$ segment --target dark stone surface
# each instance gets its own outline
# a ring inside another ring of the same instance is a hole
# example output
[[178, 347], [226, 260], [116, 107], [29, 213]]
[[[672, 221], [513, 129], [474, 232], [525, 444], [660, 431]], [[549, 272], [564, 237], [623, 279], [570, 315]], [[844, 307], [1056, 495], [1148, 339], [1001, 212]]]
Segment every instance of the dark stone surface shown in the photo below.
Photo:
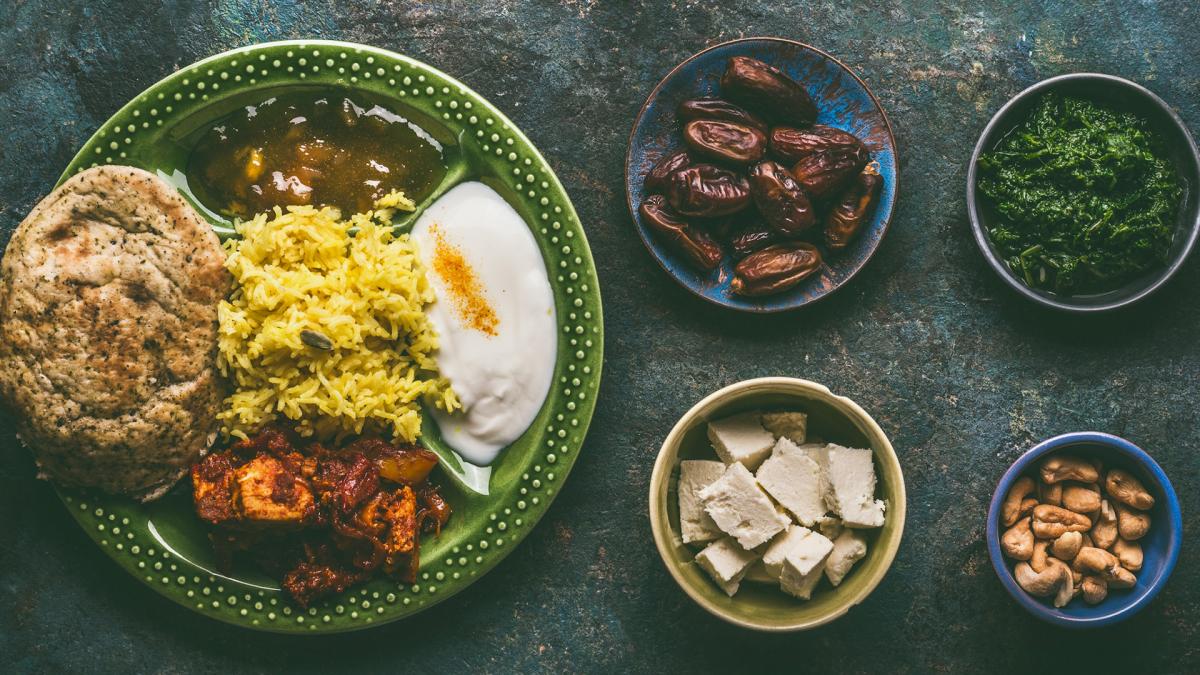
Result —
[[[448, 70], [507, 112], [542, 149], [571, 193], [589, 235], [602, 280], [609, 337], [605, 381], [591, 435], [567, 488], [529, 539], [492, 573], [453, 600], [411, 620], [356, 634], [329, 637], [260, 635], [227, 627], [181, 610], [117, 569], [77, 528], [5, 428], [0, 434], [0, 669], [17, 671], [224, 672], [231, 669], [476, 671], [543, 670], [642, 671], [732, 669], [754, 664], [827, 672], [1195, 672], [1200, 664], [1200, 554], [1193, 542], [1200, 492], [1196, 458], [1200, 311], [1192, 298], [1200, 270], [1192, 263], [1168, 289], [1133, 312], [1088, 322], [1040, 312], [1005, 289], [985, 266], [970, 237], [962, 198], [966, 158], [988, 115], [1019, 89], [1045, 76], [1086, 69], [1117, 74], [1146, 84], [1200, 126], [1200, 75], [1192, 54], [1200, 16], [1194, 2], [1032, 3], [934, 1], [693, 3], [428, 3], [232, 0], [182, 2], [6, 0], [0, 8], [0, 154], [0, 228], [7, 234], [52, 184], [75, 150], [119, 106], [171, 70], [227, 48], [264, 40], [306, 37], [347, 39], [394, 49]], [[891, 116], [903, 154], [901, 204], [879, 254], [852, 285], [808, 312], [760, 320], [720, 313], [675, 287], [645, 253], [629, 222], [621, 189], [627, 133], [644, 96], [671, 66], [708, 44], [746, 35], [778, 35], [812, 43], [841, 57], [871, 85]], [[742, 378], [773, 374], [809, 377], [859, 401], [890, 434], [905, 467], [910, 499], [907, 535], [889, 577], [864, 604], [830, 626], [802, 635], [759, 635], [735, 629], [703, 614], [670, 580], [653, 549], [646, 514], [647, 479], [656, 449], [677, 417], [704, 394]], [[1156, 455], [1181, 493], [1187, 541], [1172, 582], [1146, 612], [1118, 627], [1087, 633], [1064, 632], [1035, 622], [1007, 597], [990, 569], [982, 538], [984, 513], [995, 479], [1026, 446], [1049, 435], [1085, 428], [1124, 435]]]

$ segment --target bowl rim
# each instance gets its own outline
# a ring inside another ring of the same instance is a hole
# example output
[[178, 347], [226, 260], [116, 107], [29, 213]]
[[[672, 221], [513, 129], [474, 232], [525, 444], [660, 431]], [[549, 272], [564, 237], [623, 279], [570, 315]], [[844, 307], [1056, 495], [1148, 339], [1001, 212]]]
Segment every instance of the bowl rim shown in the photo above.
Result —
[[[649, 517], [654, 541], [661, 560], [675, 582], [692, 600], [712, 615], [734, 625], [763, 632], [792, 632], [810, 629], [829, 623], [842, 616], [872, 593], [890, 570], [903, 538], [907, 502], [906, 487], [900, 461], [889, 439], [875, 420], [860, 406], [849, 398], [833, 394], [828, 387], [806, 379], [776, 376], [748, 379], [728, 385], [704, 397], [681, 416], [666, 437], [657, 455], [649, 480]], [[670, 479], [681, 438], [694, 422], [718, 403], [736, 394], [759, 388], [766, 389], [785, 389], [812, 394], [819, 398], [833, 399], [844, 405], [882, 441], [882, 447], [871, 449], [880, 459], [880, 470], [894, 472], [898, 479], [898, 493], [887, 517], [893, 522], [896, 534], [892, 542], [882, 550], [882, 563], [859, 592], [847, 595], [837, 608], [818, 618], [779, 624], [767, 624], [750, 621], [731, 615], [726, 609], [711, 602], [692, 587], [673, 563], [670, 555], [672, 545], [669, 525], [656, 516], [663, 505], [659, 496], [661, 483]]]
[[[1192, 164], [1200, 175], [1200, 151], [1187, 125], [1175, 110], [1160, 97], [1143, 85], [1115, 75], [1092, 72], [1074, 72], [1044, 79], [1026, 88], [1008, 100], [990, 119], [978, 138], [968, 165], [966, 188], [967, 207], [970, 225], [978, 247], [991, 268], [1010, 287], [1026, 298], [1047, 307], [1070, 313], [1089, 314], [1101, 313], [1129, 306], [1151, 295], [1169, 282], [1186, 263], [1200, 234], [1200, 201], [1190, 215], [1192, 222], [1183, 246], [1160, 273], [1156, 279], [1144, 288], [1130, 296], [1100, 304], [1084, 305], [1072, 300], [1070, 296], [1048, 297], [1025, 285], [996, 253], [984, 228], [980, 210], [980, 198], [977, 194], [978, 160], [1001, 125], [1019, 102], [1071, 81], [1093, 81], [1107, 86], [1124, 88], [1150, 102], [1163, 111], [1187, 140]], [[1195, 185], [1192, 190], [1200, 190], [1200, 185]]]
[[653, 87], [635, 116], [628, 137], [624, 171], [626, 200], [632, 222], [636, 225], [638, 216], [633, 193], [628, 187], [633, 154], [634, 142], [638, 128], [651, 103], [658, 97], [661, 90], [686, 65], [712, 51], [739, 43], [764, 41], [784, 43], [812, 51], [829, 60], [858, 82], [879, 111], [896, 159], [896, 164], [893, 181], [895, 194], [891, 211], [884, 220], [880, 235], [862, 263], [841, 282], [822, 295], [793, 306], [779, 307], [744, 307], [727, 304], [700, 292], [677, 277], [654, 251], [649, 237], [642, 227], [634, 227], [650, 256], [670, 279], [693, 295], [716, 307], [731, 311], [760, 315], [778, 314], [796, 311], [820, 302], [851, 282], [873, 259], [890, 229], [901, 194], [901, 156], [899, 144], [885, 108], [865, 81], [848, 65], [828, 52], [810, 44], [791, 39], [773, 36], [750, 36], [725, 41], [712, 45], [689, 56], [678, 63]]
[[[1000, 478], [989, 505], [985, 533], [988, 551], [992, 566], [1004, 588], [1025, 610], [1042, 620], [1065, 628], [1082, 629], [1111, 625], [1129, 618], [1145, 608], [1165, 586], [1177, 563], [1182, 541], [1182, 521], [1180, 505], [1174, 488], [1161, 466], [1145, 451], [1126, 439], [1104, 432], [1085, 431], [1061, 434], [1039, 442], [1013, 462]], [[1167, 514], [1168, 536], [1162, 569], [1140, 596], [1129, 595], [1130, 601], [1109, 612], [1091, 617], [1078, 617], [1066, 616], [1035, 599], [1018, 586], [1000, 548], [1000, 535], [999, 514], [1004, 497], [1015, 480], [1040, 457], [1073, 446], [1083, 444], [1099, 445], [1115, 450], [1147, 471], [1160, 485]]]

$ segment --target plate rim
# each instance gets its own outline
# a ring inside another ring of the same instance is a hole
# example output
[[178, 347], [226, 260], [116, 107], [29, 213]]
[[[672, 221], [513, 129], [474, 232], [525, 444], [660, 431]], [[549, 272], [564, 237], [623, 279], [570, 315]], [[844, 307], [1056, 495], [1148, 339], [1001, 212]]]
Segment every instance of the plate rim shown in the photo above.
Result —
[[[626, 200], [630, 216], [641, 240], [653, 259], [672, 281], [693, 295], [716, 307], [729, 311], [761, 315], [788, 313], [813, 305], [832, 295], [838, 290], [847, 285], [871, 262], [889, 231], [901, 193], [900, 168], [900, 148], [887, 112], [866, 82], [849, 66], [828, 52], [812, 45], [796, 40], [774, 36], [750, 36], [721, 42], [694, 53], [678, 63], [655, 85], [643, 103], [634, 119], [628, 138], [624, 172]], [[684, 66], [714, 50], [744, 42], [774, 42], [786, 44], [811, 51], [832, 62], [858, 82], [879, 111], [896, 158], [893, 206], [885, 219], [877, 242], [860, 265], [840, 283], [834, 286], [826, 293], [798, 304], [780, 307], [751, 306], [746, 307], [729, 304], [708, 296], [682, 281], [654, 251], [653, 247], [643, 227], [639, 227], [633, 193], [628, 188], [631, 176], [634, 142], [638, 128], [651, 103], [657, 98], [663, 86], [676, 75]]]
[[[555, 491], [542, 495], [543, 505], [525, 513], [524, 524], [509, 530], [503, 547], [485, 559], [465, 581], [426, 600], [415, 611], [345, 624], [323, 624], [314, 620], [303, 625], [288, 620], [257, 625], [189, 604], [180, 593], [169, 593], [136, 571], [134, 562], [112, 546], [101, 544], [95, 529], [82, 519], [91, 509], [71, 508], [86, 505], [82, 499], [118, 499], [92, 491], [63, 488], [51, 483], [56, 495], [92, 544], [98, 546], [119, 568], [159, 596], [192, 612], [220, 622], [248, 630], [278, 634], [330, 634], [360, 631], [412, 618], [458, 594], [475, 583], [503, 561], [525, 540], [546, 514], [566, 483], [582, 451], [594, 418], [603, 379], [604, 351], [604, 320], [600, 277], [585, 229], [572, 200], [551, 164], [521, 128], [489, 100], [455, 77], [428, 63], [388, 49], [351, 41], [320, 39], [289, 39], [248, 44], [219, 52], [181, 66], [144, 88], [97, 126], [68, 162], [53, 189], [58, 187], [92, 160], [85, 152], [104, 131], [143, 103], [143, 97], [168, 84], [186, 77], [191, 70], [232, 56], [281, 47], [330, 47], [383, 56], [435, 75], [471, 98], [496, 120], [498, 127], [522, 141], [534, 160], [531, 167], [540, 165], [547, 169], [544, 179], [550, 183], [550, 191], [563, 195], [563, 220], [578, 223], [576, 242], [583, 245], [572, 247], [572, 253], [582, 259], [581, 266], [591, 272], [595, 297], [594, 307], [586, 307], [594, 315], [588, 322], [597, 329], [591, 336], [594, 356], [585, 361], [591, 368], [591, 394], [579, 402], [578, 445], [569, 453], [563, 453], [554, 467], [557, 475]], [[366, 591], [360, 584], [334, 598]], [[533, 223], [522, 218], [528, 228], [536, 234]], [[549, 261], [538, 244], [550, 276]], [[356, 83], [348, 80], [341, 85], [353, 89]], [[561, 338], [562, 320], [555, 330]], [[199, 570], [194, 563], [186, 563]]]

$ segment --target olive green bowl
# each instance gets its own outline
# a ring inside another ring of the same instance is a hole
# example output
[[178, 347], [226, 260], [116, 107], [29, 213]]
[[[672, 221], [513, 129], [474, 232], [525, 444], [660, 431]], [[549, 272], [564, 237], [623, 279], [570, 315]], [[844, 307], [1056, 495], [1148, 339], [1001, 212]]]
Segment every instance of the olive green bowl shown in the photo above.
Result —
[[[863, 600], [878, 586], [892, 564], [901, 541], [905, 522], [906, 496], [902, 471], [895, 451], [879, 425], [862, 408], [849, 399], [832, 394], [828, 388], [813, 382], [796, 378], [771, 377], [743, 381], [718, 390], [692, 407], [670, 431], [660, 450], [650, 479], [649, 512], [655, 543], [666, 568], [683, 590], [707, 612], [736, 625], [760, 631], [783, 632], [811, 629], [837, 619]], [[727, 597], [692, 560], [698, 550], [683, 543], [679, 530], [677, 488], [680, 462], [685, 459], [717, 459], [707, 439], [705, 425], [709, 420], [752, 410], [785, 410], [801, 410], [809, 414], [809, 436], [854, 447], [870, 447], [874, 454], [878, 480], [877, 494], [887, 503], [885, 526], [863, 531], [868, 541], [868, 553], [836, 589], [823, 579], [809, 602], [792, 598], [774, 586], [744, 581], [735, 597]]]

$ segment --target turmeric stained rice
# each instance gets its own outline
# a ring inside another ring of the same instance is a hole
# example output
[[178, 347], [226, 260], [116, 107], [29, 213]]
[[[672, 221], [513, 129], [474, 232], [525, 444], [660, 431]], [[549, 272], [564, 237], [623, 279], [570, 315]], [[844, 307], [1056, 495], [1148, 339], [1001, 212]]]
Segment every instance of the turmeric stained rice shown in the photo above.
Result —
[[437, 337], [423, 310], [435, 298], [408, 235], [394, 236], [389, 222], [394, 209], [413, 210], [412, 202], [394, 192], [378, 202], [379, 210], [342, 219], [333, 207], [290, 206], [236, 225], [241, 238], [228, 240], [226, 266], [236, 279], [236, 291], [219, 306], [219, 369], [236, 386], [219, 415], [226, 434], [242, 438], [281, 418], [294, 421], [299, 433], [325, 439], [378, 430], [411, 443], [420, 435], [422, 400], [449, 411], [461, 407], [447, 381], [438, 375], [436, 361]]

